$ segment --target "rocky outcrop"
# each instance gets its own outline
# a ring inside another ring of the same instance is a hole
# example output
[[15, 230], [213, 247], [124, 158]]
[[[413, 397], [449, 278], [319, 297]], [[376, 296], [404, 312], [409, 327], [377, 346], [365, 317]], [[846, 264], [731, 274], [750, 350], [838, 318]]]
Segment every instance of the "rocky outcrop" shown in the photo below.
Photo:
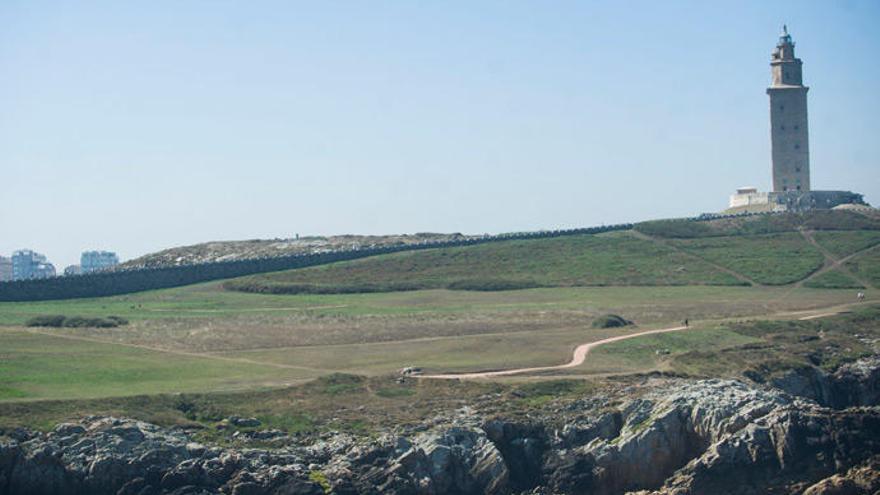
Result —
[[[675, 494], [844, 493], [869, 493], [876, 488], [880, 448], [880, 407], [830, 408], [769, 388], [760, 388], [729, 380], [695, 381], [657, 378], [633, 387], [568, 402], [518, 420], [483, 418], [466, 407], [447, 418], [433, 418], [422, 428], [385, 434], [369, 441], [338, 433], [307, 441], [270, 431], [275, 448], [218, 448], [195, 443], [186, 432], [121, 418], [90, 417], [41, 435], [19, 429], [0, 436], [0, 495], [57, 493], [142, 495], [219, 493], [228, 494], [411, 494], [415, 495], [537, 493], [608, 494], [636, 493]], [[840, 384], [850, 375], [858, 384], [851, 395], [853, 401], [870, 402], [872, 389], [863, 384], [875, 376], [869, 365], [857, 365], [840, 374]]]
[[880, 457], [875, 456], [865, 463], [850, 469], [847, 473], [833, 475], [811, 486], [804, 491], [804, 495], [872, 495], [880, 492]]
[[771, 385], [790, 394], [811, 399], [822, 405], [838, 409], [857, 406], [877, 405], [880, 401], [880, 356], [873, 356], [840, 366], [834, 373], [828, 373], [817, 367], [805, 367], [788, 371], [771, 380]]
[[710, 493], [766, 493], [772, 489], [786, 493], [800, 493], [803, 484], [830, 476], [844, 467], [849, 467], [880, 451], [880, 411], [855, 409], [846, 411], [804, 408], [794, 405], [773, 412], [731, 435], [725, 437], [673, 475], [657, 493], [676, 495]]
[[781, 393], [750, 388], [739, 382], [713, 380], [690, 383], [677, 388], [671, 394], [668, 390], [658, 391], [622, 406], [623, 425], [618, 435], [613, 437], [586, 439], [587, 444], [573, 445], [562, 439], [554, 449], [546, 464], [548, 487], [559, 492], [605, 494], [620, 493], [659, 486], [677, 469], [702, 453], [713, 444], [775, 410], [785, 407], [788, 403]]

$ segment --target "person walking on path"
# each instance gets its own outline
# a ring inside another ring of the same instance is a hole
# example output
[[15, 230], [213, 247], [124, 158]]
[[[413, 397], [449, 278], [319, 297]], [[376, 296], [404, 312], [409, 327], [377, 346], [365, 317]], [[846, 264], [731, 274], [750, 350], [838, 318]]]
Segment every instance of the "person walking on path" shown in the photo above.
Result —
[[684, 321], [684, 325], [685, 327], [689, 327], [689, 320], [686, 318]]

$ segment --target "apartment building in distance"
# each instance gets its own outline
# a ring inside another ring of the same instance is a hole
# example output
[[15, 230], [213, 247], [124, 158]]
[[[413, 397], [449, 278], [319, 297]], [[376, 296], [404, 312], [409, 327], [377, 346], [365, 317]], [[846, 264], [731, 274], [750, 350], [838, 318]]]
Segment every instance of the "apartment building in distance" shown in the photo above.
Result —
[[13, 280], [13, 268], [12, 261], [9, 257], [0, 256], [0, 282]]
[[14, 251], [12, 258], [13, 280], [24, 280], [55, 277], [56, 273], [54, 265], [48, 262], [45, 256], [32, 250], [26, 249]]
[[107, 269], [119, 264], [119, 259], [116, 253], [107, 251], [87, 251], [82, 253], [81, 258], [80, 269], [82, 274], [90, 273]]

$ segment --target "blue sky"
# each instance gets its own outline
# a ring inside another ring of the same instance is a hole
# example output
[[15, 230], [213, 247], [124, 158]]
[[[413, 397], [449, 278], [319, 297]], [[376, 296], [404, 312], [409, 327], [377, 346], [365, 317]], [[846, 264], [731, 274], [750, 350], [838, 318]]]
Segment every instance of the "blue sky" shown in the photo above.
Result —
[[222, 1], [64, 2], [6, 0], [0, 4], [0, 255], [25, 246], [45, 253], [60, 267], [75, 262], [83, 249], [112, 249], [126, 259], [161, 248], [211, 240], [286, 237], [297, 234], [384, 233], [431, 231], [477, 233], [582, 226], [720, 211], [737, 186], [770, 187], [768, 103], [769, 59], [782, 23], [789, 24], [809, 87], [812, 180], [814, 189], [852, 189], [880, 204], [880, 28], [880, 3], [875, 1], [673, 2], [471, 2], [226, 2]]

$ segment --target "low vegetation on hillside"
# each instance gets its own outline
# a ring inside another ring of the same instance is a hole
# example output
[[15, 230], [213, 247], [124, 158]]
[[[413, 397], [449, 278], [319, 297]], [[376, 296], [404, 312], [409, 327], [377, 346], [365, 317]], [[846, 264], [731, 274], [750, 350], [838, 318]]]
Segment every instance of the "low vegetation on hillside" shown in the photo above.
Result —
[[[801, 229], [812, 231], [815, 242], [833, 255], [841, 258], [877, 245], [880, 241], [880, 219], [846, 211], [819, 211], [806, 214], [767, 215], [704, 220], [663, 220], [637, 224], [634, 232], [499, 242], [482, 245], [399, 253], [316, 267], [249, 276], [228, 281], [223, 286], [230, 290], [269, 294], [334, 294], [388, 292], [433, 289], [496, 291], [551, 287], [604, 286], [721, 285], [786, 285], [803, 280], [823, 267], [826, 261], [822, 252]], [[820, 280], [808, 283], [809, 287], [850, 288], [861, 286], [845, 274], [823, 275]], [[653, 236], [660, 240], [645, 238], [641, 234]]]
[[582, 368], [592, 373], [630, 373], [653, 369], [696, 377], [727, 377], [765, 382], [791, 371], [817, 369], [823, 372], [832, 372], [842, 365], [873, 354], [877, 340], [880, 336], [880, 306], [867, 306], [846, 314], [811, 320], [772, 320], [735, 322], [671, 333], [650, 335], [612, 343], [596, 349]]
[[634, 228], [647, 235], [664, 238], [687, 238], [753, 235], [795, 231], [799, 229], [816, 230], [880, 230], [880, 218], [848, 211], [817, 210], [806, 213], [793, 213], [777, 215], [758, 215], [700, 221], [681, 219], [660, 220], [637, 223]]
[[861, 289], [865, 288], [863, 285], [841, 270], [830, 270], [815, 277], [807, 281], [804, 285], [811, 288], [840, 289]]
[[839, 259], [846, 257], [855, 253], [880, 244], [880, 231], [820, 231], [813, 234], [815, 241], [832, 255]]
[[702, 376], [742, 375], [758, 382], [767, 381], [786, 371], [816, 367], [825, 372], [832, 372], [842, 365], [874, 354], [874, 344], [880, 336], [880, 308], [875, 306], [865, 308], [833, 318], [804, 321], [762, 321], [733, 324], [727, 329], [737, 334], [756, 339], [755, 343], [714, 351], [692, 349], [674, 358], [671, 364], [674, 370]]
[[29, 319], [26, 323], [27, 327], [80, 328], [114, 328], [119, 326], [128, 324], [128, 320], [118, 316], [96, 317], [68, 316], [60, 315], [41, 315]]
[[652, 242], [629, 236], [606, 236], [582, 235], [547, 239], [501, 242], [483, 245], [400, 253], [312, 268], [251, 276], [229, 281], [224, 285], [227, 289], [267, 293], [328, 293], [367, 292], [441, 288], [471, 290], [502, 290], [544, 287], [627, 285], [742, 285], [740, 280], [706, 263]]
[[810, 244], [798, 233], [780, 233], [749, 236], [710, 237], [691, 239], [680, 239], [669, 241], [674, 245], [702, 258], [726, 267], [762, 284], [775, 285], [782, 285], [801, 280], [822, 267], [824, 258], [820, 251]]
[[880, 249], [874, 249], [855, 257], [845, 263], [845, 266], [851, 271], [876, 287], [880, 287]]

